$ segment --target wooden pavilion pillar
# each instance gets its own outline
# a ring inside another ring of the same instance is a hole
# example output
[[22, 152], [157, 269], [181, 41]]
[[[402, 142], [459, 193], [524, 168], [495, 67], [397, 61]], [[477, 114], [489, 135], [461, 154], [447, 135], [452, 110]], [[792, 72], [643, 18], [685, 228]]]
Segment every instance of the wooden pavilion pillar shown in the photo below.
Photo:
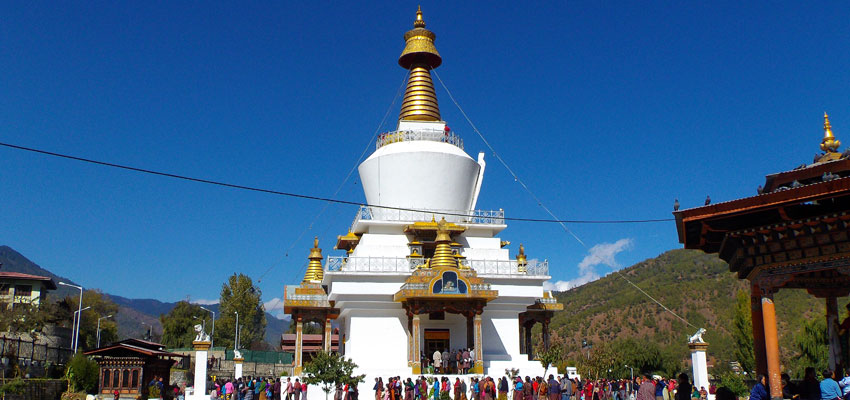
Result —
[[325, 316], [323, 325], [324, 329], [323, 346], [324, 351], [330, 353], [332, 348], [332, 325], [330, 317]]
[[476, 312], [473, 322], [474, 328], [474, 346], [475, 360], [474, 365], [471, 370], [472, 373], [477, 374], [484, 374], [483, 349], [482, 317], [480, 312]]
[[526, 354], [525, 334], [524, 321], [524, 320], [521, 315], [518, 322], [519, 336], [519, 344], [520, 354]]
[[771, 400], [782, 400], [781, 374], [779, 352], [777, 327], [773, 297], [773, 293], [761, 288], [762, 292], [761, 302], [763, 323], [764, 327], [764, 341], [769, 385], [769, 389]]
[[410, 324], [409, 335], [411, 338], [411, 345], [412, 361], [411, 359], [412, 375], [421, 374], [421, 360], [420, 355], [421, 351], [420, 322], [420, 318], [418, 314], [414, 314], [409, 318]]
[[767, 376], [767, 362], [765, 348], [764, 323], [762, 313], [761, 292], [757, 285], [751, 285], [751, 295], [750, 299], [751, 305], [751, 319], [753, 338], [753, 345], [756, 373]]
[[301, 374], [303, 367], [303, 346], [302, 342], [303, 338], [303, 318], [300, 314], [294, 317], [296, 318], [296, 335], [294, 357], [294, 375], [298, 376]]
[[542, 323], [543, 346], [544, 350], [545, 351], [549, 349], [550, 342], [549, 319], [550, 318], [546, 318]]

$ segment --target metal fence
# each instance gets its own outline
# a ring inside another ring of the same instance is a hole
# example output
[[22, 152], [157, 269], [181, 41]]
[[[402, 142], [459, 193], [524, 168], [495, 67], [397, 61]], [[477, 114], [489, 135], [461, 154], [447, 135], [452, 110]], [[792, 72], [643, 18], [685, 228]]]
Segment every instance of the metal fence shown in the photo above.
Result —
[[439, 220], [444, 217], [448, 222], [458, 223], [475, 224], [503, 225], [505, 215], [504, 210], [403, 210], [399, 209], [370, 206], [361, 206], [353, 222], [352, 226], [363, 220], [392, 221], [422, 221]]
[[7, 368], [14, 363], [22, 367], [44, 367], [47, 363], [64, 365], [73, 355], [73, 349], [51, 346], [47, 343], [39, 344], [32, 340], [28, 340], [19, 338], [9, 338], [4, 336], [0, 338], [0, 362], [3, 368]]
[[[293, 353], [286, 352], [246, 350], [240, 350], [245, 362], [265, 363], [272, 364], [291, 364], [293, 361]], [[225, 359], [228, 361], [232, 361], [234, 356], [234, 351], [231, 349], [225, 351]]]
[[399, 142], [412, 141], [431, 141], [447, 143], [451, 144], [461, 149], [464, 148], [463, 140], [454, 132], [442, 130], [417, 130], [413, 131], [407, 130], [387, 132], [379, 135], [376, 142], [376, 150], [386, 145]]

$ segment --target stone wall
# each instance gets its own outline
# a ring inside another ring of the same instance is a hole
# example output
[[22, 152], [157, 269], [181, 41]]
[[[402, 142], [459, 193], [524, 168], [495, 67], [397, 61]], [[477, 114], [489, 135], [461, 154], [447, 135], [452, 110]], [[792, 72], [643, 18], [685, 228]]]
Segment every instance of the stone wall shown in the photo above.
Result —
[[22, 394], [5, 394], [5, 400], [59, 400], [62, 393], [66, 391], [69, 383], [65, 380], [43, 379], [26, 379], [27, 386]]

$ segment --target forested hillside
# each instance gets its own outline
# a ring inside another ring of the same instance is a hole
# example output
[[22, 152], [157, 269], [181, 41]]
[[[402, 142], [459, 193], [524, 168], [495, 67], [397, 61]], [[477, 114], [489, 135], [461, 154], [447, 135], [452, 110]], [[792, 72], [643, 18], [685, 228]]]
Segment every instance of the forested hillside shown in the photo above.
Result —
[[[650, 346], [657, 344], [661, 353], [679, 361], [688, 358], [687, 338], [698, 329], [688, 325], [641, 293], [618, 274], [612, 273], [598, 280], [556, 295], [566, 309], [554, 316], [551, 327], [557, 334], [557, 339], [567, 346], [566, 360], [580, 360], [592, 352], [592, 348], [581, 348], [585, 340], [596, 348], [607, 343], [624, 343], [627, 338], [632, 346], [643, 344]], [[737, 360], [733, 328], [736, 305], [736, 295], [741, 289], [749, 293], [747, 281], [738, 279], [736, 274], [729, 272], [727, 264], [715, 256], [692, 250], [673, 250], [620, 271], [630, 281], [696, 327], [703, 327], [708, 331], [703, 338], [710, 343], [709, 356], [718, 365]], [[802, 290], [782, 290], [775, 296], [782, 358], [787, 370], [794, 370], [799, 352], [795, 339], [805, 322], [824, 318], [825, 303]]]

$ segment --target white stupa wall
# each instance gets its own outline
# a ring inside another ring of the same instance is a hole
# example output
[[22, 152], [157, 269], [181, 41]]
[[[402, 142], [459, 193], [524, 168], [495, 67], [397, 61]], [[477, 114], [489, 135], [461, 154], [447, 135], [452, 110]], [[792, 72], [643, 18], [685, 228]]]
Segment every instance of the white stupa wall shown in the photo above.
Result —
[[[412, 209], [465, 211], [473, 209], [477, 200], [484, 163], [482, 158], [479, 163], [455, 145], [439, 141], [415, 140], [387, 144], [379, 148], [359, 166], [359, 172], [365, 195], [368, 204]], [[442, 132], [445, 127], [445, 122], [400, 121], [398, 130]]]

